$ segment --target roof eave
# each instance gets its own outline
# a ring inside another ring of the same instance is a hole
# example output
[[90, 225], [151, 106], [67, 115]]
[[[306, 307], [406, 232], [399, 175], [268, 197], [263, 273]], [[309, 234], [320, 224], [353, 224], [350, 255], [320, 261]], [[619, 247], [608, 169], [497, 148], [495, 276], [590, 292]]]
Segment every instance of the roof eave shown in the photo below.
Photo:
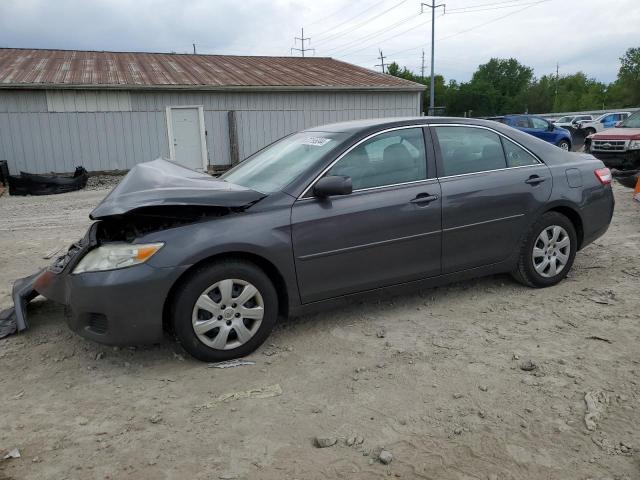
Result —
[[223, 86], [201, 85], [120, 85], [106, 84], [102, 85], [60, 84], [24, 84], [26, 83], [14, 84], [8, 83], [4, 84], [0, 83], [0, 89], [43, 90], [152, 90], [179, 90], [218, 91], [328, 91], [390, 91], [421, 92], [425, 90], [426, 86], [420, 84], [389, 86], [268, 86]]

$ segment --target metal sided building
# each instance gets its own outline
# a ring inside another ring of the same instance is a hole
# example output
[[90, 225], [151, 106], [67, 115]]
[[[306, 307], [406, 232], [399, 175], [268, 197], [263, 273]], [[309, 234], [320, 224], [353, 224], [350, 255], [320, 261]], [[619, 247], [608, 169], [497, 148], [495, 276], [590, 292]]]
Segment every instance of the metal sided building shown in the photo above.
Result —
[[270, 57], [20, 49], [0, 49], [0, 160], [7, 160], [11, 173], [72, 172], [77, 164], [91, 171], [127, 170], [138, 163], [164, 157], [190, 168], [200, 170], [222, 169], [243, 159], [272, 142], [294, 131], [338, 121], [380, 117], [416, 116], [421, 114], [421, 94], [425, 86], [328, 58]]

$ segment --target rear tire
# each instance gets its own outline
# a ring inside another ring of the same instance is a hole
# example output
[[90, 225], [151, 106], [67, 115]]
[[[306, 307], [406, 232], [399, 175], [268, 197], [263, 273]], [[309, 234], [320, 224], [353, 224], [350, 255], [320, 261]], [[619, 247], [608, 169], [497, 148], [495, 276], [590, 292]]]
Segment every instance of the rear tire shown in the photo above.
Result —
[[571, 144], [569, 141], [565, 140], [561, 140], [558, 144], [557, 146], [562, 149], [566, 151], [571, 151]]
[[530, 229], [521, 248], [517, 268], [511, 275], [521, 283], [530, 287], [541, 288], [552, 286], [558, 283], [566, 277], [573, 264], [577, 250], [577, 234], [571, 221], [565, 216], [557, 212], [547, 212], [540, 217]]
[[278, 314], [278, 297], [274, 285], [263, 271], [252, 263], [240, 260], [229, 259], [219, 261], [203, 266], [192, 273], [177, 289], [170, 312], [170, 318], [177, 338], [186, 351], [199, 360], [209, 362], [223, 361], [245, 356], [257, 349], [267, 338], [275, 325]]

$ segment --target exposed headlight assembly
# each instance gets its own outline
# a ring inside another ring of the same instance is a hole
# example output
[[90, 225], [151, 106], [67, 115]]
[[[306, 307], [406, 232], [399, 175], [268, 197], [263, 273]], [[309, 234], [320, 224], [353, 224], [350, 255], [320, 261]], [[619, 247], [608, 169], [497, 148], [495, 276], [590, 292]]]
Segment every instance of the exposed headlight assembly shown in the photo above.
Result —
[[140, 264], [145, 262], [155, 254], [165, 243], [139, 244], [131, 244], [122, 242], [105, 244], [88, 252], [75, 267], [72, 273], [77, 274], [87, 272], [91, 272], [120, 269]]
[[631, 140], [629, 144], [629, 150], [636, 150], [640, 149], [640, 140]]

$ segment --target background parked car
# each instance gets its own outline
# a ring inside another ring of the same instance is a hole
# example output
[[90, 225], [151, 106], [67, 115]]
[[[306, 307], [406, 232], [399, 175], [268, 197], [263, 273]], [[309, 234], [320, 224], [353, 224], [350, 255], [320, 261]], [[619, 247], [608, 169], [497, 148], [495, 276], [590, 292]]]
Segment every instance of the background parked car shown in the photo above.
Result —
[[578, 128], [584, 131], [585, 136], [588, 136], [606, 129], [615, 127], [616, 123], [625, 119], [630, 116], [630, 112], [613, 112], [611, 113], [604, 114], [591, 121], [581, 121], [576, 124]]
[[505, 115], [507, 116], [493, 117], [490, 119], [510, 126], [553, 144], [565, 150], [571, 150], [572, 144], [572, 139], [571, 132], [563, 128], [557, 126], [543, 118], [529, 115]]
[[623, 121], [611, 128], [601, 132], [590, 135], [585, 142], [584, 151], [593, 155], [604, 162], [607, 167], [625, 170], [635, 170], [640, 169], [640, 110]]
[[555, 126], [568, 129], [575, 128], [577, 123], [583, 121], [592, 121], [593, 117], [590, 115], [570, 115], [568, 116], [564, 116], [552, 122]]

